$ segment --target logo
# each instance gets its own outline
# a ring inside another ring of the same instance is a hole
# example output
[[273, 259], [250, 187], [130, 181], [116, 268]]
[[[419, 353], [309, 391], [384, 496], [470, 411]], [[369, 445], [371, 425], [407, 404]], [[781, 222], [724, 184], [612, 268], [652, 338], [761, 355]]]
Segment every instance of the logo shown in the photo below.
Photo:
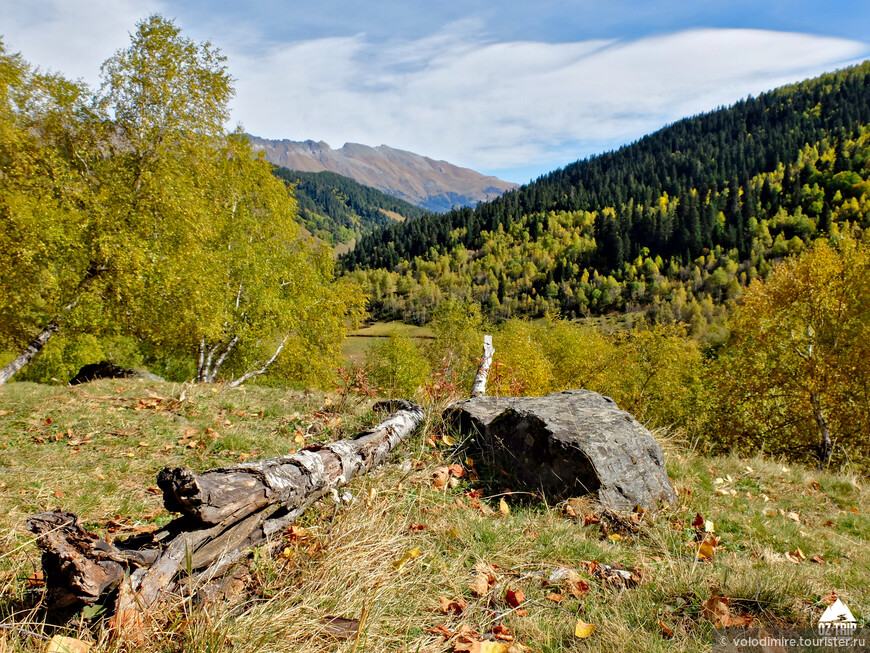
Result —
[[826, 609], [820, 618], [817, 628], [820, 635], [841, 636], [852, 636], [857, 628], [857, 621], [847, 606], [838, 598], [833, 604]]

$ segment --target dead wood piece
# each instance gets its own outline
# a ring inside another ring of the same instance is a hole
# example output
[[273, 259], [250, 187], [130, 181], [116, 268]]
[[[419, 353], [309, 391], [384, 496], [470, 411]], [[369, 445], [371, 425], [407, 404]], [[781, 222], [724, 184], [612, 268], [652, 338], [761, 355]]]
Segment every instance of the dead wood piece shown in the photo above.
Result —
[[[63, 512], [37, 514], [28, 520], [28, 527], [39, 536], [47, 584], [60, 589], [67, 606], [78, 600], [90, 605], [118, 586], [119, 590], [111, 625], [117, 635], [136, 641], [142, 641], [147, 610], [177, 589], [181, 571], [193, 572], [188, 589], [219, 577], [250, 551], [251, 547], [286, 528], [317, 499], [384, 461], [395, 447], [412, 432], [423, 419], [423, 408], [408, 401], [391, 401], [375, 406], [396, 411], [385, 420], [357, 437], [303, 450], [297, 454], [196, 474], [186, 468], [164, 469], [158, 479], [164, 494], [164, 502], [168, 509], [184, 514], [157, 532], [136, 536], [116, 546], [79, 527], [76, 516]], [[124, 578], [129, 567], [136, 567]]]
[[120, 553], [115, 547], [83, 529], [74, 514], [65, 512], [35, 514], [26, 520], [28, 529], [39, 537], [39, 545], [43, 552], [42, 561], [46, 582], [53, 607], [59, 608], [68, 606], [79, 600], [91, 606], [107, 591], [118, 585], [124, 576], [124, 567], [105, 554]]

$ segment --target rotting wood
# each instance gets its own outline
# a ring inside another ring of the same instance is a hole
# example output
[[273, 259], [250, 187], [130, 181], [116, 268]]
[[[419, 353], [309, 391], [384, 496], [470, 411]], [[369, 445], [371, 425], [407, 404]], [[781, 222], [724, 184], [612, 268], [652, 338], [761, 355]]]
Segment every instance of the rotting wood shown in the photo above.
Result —
[[176, 589], [176, 580], [182, 571], [192, 571], [198, 580], [207, 581], [223, 574], [236, 562], [247, 554], [251, 547], [283, 531], [316, 500], [385, 461], [393, 449], [414, 431], [424, 417], [422, 407], [407, 401], [390, 401], [377, 403], [376, 408], [394, 411], [385, 421], [353, 438], [305, 449], [293, 455], [242, 464], [196, 474], [185, 468], [163, 469], [158, 477], [167, 509], [183, 514], [159, 530], [112, 544], [81, 528], [75, 515], [64, 512], [41, 513], [28, 518], [28, 528], [38, 536], [46, 580], [54, 606], [69, 606], [79, 601], [91, 606], [120, 585], [112, 625], [117, 635], [140, 639], [145, 612]]
[[470, 394], [472, 398], [483, 396], [485, 395], [487, 379], [489, 370], [492, 363], [494, 352], [491, 335], [484, 335], [484, 353], [480, 363], [478, 369]]

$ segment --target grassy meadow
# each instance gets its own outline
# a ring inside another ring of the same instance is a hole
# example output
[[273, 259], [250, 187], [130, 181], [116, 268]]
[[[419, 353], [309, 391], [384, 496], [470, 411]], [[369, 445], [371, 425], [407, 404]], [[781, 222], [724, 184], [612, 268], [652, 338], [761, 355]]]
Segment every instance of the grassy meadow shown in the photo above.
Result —
[[[347, 485], [349, 501], [322, 500], [276, 542], [257, 550], [219, 597], [179, 597], [153, 618], [145, 651], [404, 651], [695, 651], [707, 649], [717, 617], [711, 609], [717, 596], [727, 599], [730, 618], [766, 625], [814, 625], [834, 590], [861, 620], [870, 612], [870, 491], [859, 477], [823, 472], [767, 458], [705, 458], [658, 432], [679, 498], [677, 505], [618, 519], [584, 499], [554, 505], [541, 498], [503, 488], [464, 455], [437, 419], [442, 406], [429, 406], [427, 423], [381, 467]], [[252, 386], [238, 388], [105, 380], [74, 387], [13, 383], [0, 389], [0, 651], [44, 651], [48, 637], [59, 633], [91, 644], [93, 652], [133, 650], [112, 639], [100, 614], [45, 614], [39, 554], [24, 524], [28, 514], [57, 508], [77, 513], [88, 528], [110, 539], [157, 527], [170, 520], [155, 486], [155, 473], [164, 466], [188, 465], [197, 470], [288, 453], [308, 444], [350, 436], [376, 419], [365, 402], [338, 413], [335, 396]], [[453, 464], [451, 482], [434, 483]], [[589, 633], [577, 627], [578, 620], [596, 627]], [[344, 629], [332, 617], [349, 619]]]

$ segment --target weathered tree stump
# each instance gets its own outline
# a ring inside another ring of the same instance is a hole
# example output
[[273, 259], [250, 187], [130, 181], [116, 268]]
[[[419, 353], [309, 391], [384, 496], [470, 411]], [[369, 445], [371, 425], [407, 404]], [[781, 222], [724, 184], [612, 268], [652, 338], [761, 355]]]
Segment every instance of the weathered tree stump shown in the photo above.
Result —
[[423, 408], [408, 401], [390, 401], [375, 406], [395, 411], [389, 418], [355, 438], [309, 448], [292, 455], [197, 473], [185, 468], [164, 469], [158, 476], [158, 483], [164, 493], [164, 506], [183, 515], [158, 531], [111, 544], [78, 526], [76, 515], [64, 512], [41, 513], [28, 518], [28, 528], [39, 536], [38, 543], [43, 552], [43, 566], [50, 597], [57, 608], [81, 602], [90, 606], [118, 587], [113, 625], [117, 633], [140, 639], [144, 613], [162, 598], [174, 591], [179, 573], [188, 570], [195, 572], [195, 580], [209, 580], [221, 574], [250, 551], [251, 547], [288, 527], [300, 514], [319, 498], [385, 461], [391, 451], [415, 429], [423, 418]]
[[448, 408], [444, 414], [445, 421], [474, 438], [474, 446], [485, 463], [507, 472], [520, 483], [557, 499], [595, 493], [602, 504], [613, 509], [633, 508], [638, 505], [648, 509], [661, 501], [675, 500], [673, 487], [667, 475], [661, 448], [647, 429], [609, 398], [588, 390], [569, 390], [540, 397], [499, 398], [483, 396], [462, 401]]

